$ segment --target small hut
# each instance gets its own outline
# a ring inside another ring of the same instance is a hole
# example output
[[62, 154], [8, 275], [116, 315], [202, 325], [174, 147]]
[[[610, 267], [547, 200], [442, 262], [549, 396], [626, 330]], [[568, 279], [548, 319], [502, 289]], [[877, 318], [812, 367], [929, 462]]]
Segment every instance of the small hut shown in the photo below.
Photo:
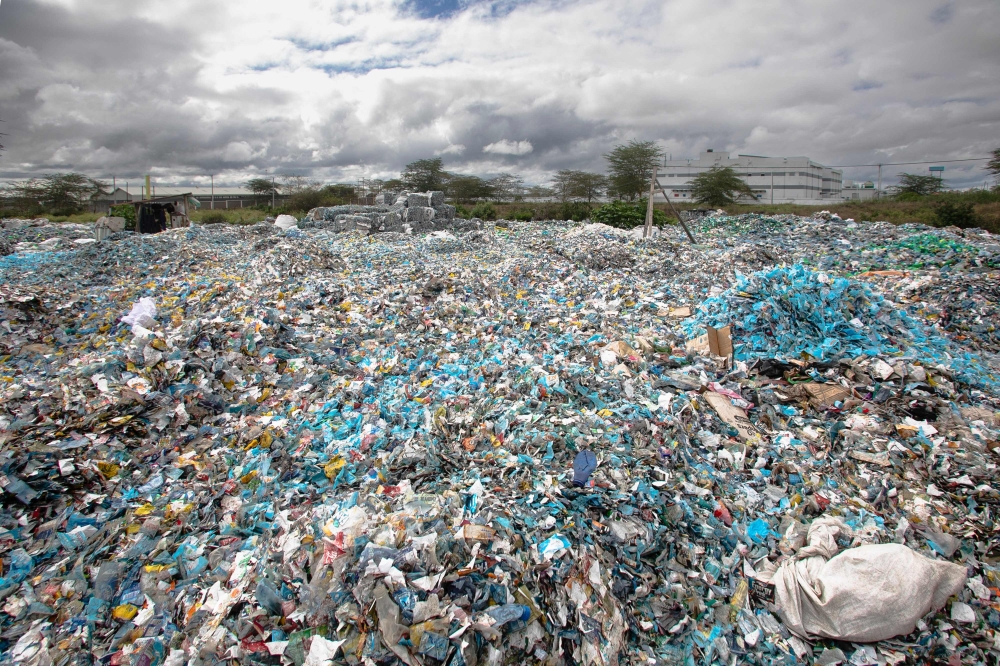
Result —
[[132, 202], [136, 212], [136, 230], [140, 233], [158, 233], [173, 228], [187, 227], [191, 224], [187, 213], [192, 207], [196, 208], [201, 205], [190, 192], [182, 194], [165, 196]]

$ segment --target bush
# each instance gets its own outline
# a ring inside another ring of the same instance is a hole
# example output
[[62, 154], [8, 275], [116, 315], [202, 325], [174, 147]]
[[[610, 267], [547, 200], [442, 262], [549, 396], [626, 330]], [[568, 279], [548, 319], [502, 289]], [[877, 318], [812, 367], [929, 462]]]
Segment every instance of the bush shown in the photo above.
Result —
[[227, 216], [222, 211], [210, 211], [201, 216], [200, 222], [205, 225], [218, 224], [224, 224], [228, 222]]
[[935, 217], [936, 225], [941, 227], [952, 226], [958, 227], [963, 229], [968, 228], [974, 228], [979, 226], [979, 221], [973, 209], [973, 203], [969, 202], [963, 202], [953, 203], [949, 201], [944, 201], [936, 206]]
[[562, 205], [562, 220], [582, 221], [591, 218], [592, 208], [590, 204], [585, 202], [567, 202]]
[[926, 196], [914, 192], [906, 191], [895, 195], [894, 200], [902, 202], [908, 202], [919, 201], [923, 200]]
[[[611, 202], [594, 211], [590, 218], [595, 222], [599, 222], [616, 228], [629, 229], [645, 225], [647, 204], [645, 199], [633, 204], [621, 200]], [[661, 226], [667, 224], [667, 216], [661, 211], [654, 209], [653, 214], [654, 225]]]
[[130, 204], [118, 204], [120, 205], [110, 206], [108, 215], [111, 217], [120, 217], [125, 219], [125, 230], [134, 230], [136, 226], [136, 215], [134, 206]]
[[456, 217], [464, 219], [468, 219], [472, 217], [470, 209], [460, 204], [456, 204]]
[[492, 221], [497, 219], [496, 211], [492, 203], [488, 202], [480, 202], [475, 205], [470, 212], [471, 217]]
[[517, 210], [512, 213], [511, 219], [515, 221], [531, 221], [533, 218], [533, 211], [529, 210]]

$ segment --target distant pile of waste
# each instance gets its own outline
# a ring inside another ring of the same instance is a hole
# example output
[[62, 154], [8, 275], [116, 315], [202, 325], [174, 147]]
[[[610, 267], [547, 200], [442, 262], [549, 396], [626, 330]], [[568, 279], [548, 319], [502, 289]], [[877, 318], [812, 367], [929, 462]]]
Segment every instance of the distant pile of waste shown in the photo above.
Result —
[[378, 194], [373, 206], [353, 205], [315, 208], [310, 211], [300, 223], [301, 228], [320, 227], [339, 232], [357, 230], [370, 233], [387, 232], [417, 232], [452, 229], [456, 218], [456, 207], [444, 203], [444, 193], [439, 191], [413, 193], [405, 192], [400, 193], [386, 192]]

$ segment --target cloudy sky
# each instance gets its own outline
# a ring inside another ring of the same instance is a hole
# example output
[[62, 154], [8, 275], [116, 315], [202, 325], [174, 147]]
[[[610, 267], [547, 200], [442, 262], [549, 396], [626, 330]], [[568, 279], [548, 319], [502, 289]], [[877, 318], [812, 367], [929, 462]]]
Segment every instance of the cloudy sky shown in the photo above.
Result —
[[[259, 174], [301, 174], [328, 181], [395, 176], [409, 160], [441, 155], [448, 170], [487, 176], [502, 171], [521, 173], [529, 183], [543, 183], [559, 168], [604, 171], [603, 153], [632, 138], [656, 140], [674, 158], [696, 156], [704, 149], [764, 155], [804, 155], [830, 165], [983, 157], [1000, 146], [1000, 10], [997, 0], [434, 0], [1, 0], [0, 10], [0, 143], [0, 179], [71, 169], [99, 177], [134, 178], [149, 171], [163, 184], [231, 183]], [[986, 177], [980, 163], [947, 164], [946, 179], [954, 186], [982, 185]], [[875, 169], [846, 169], [844, 178], [871, 179]], [[904, 167], [884, 171], [888, 182]], [[904, 168], [926, 174], [926, 165]]]

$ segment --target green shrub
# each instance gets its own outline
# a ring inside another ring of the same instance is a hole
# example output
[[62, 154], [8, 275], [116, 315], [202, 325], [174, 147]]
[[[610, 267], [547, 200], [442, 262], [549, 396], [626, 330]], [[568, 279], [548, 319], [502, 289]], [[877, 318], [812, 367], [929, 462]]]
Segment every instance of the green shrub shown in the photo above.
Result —
[[590, 204], [585, 202], [567, 202], [562, 205], [561, 216], [563, 220], [583, 221], [591, 217], [592, 208]]
[[914, 192], [902, 192], [894, 196], [895, 201], [906, 202], [920, 201], [926, 198], [925, 196]]
[[224, 224], [228, 222], [227, 216], [222, 211], [211, 211], [202, 215], [200, 222], [205, 225], [218, 224]]
[[460, 204], [456, 204], [456, 217], [464, 219], [468, 219], [472, 217], [470, 209]]
[[[591, 216], [592, 221], [602, 223], [616, 228], [629, 229], [645, 225], [647, 204], [645, 200], [640, 200], [634, 204], [619, 200], [609, 203], [597, 209]], [[655, 225], [660, 226], [667, 224], [667, 216], [661, 211], [654, 209], [653, 214], [653, 221]]]
[[471, 217], [492, 221], [497, 219], [496, 211], [492, 203], [488, 202], [480, 202], [475, 205], [470, 212]]
[[979, 221], [973, 209], [973, 203], [969, 202], [963, 202], [953, 203], [949, 201], [944, 201], [937, 205], [935, 212], [935, 221], [937, 226], [945, 227], [948, 226], [955, 226], [963, 229], [968, 228], [974, 228], [979, 226]]
[[125, 219], [125, 230], [134, 230], [136, 226], [136, 215], [134, 206], [130, 204], [120, 204], [109, 207], [109, 217], [120, 217]]
[[515, 221], [531, 221], [533, 218], [533, 212], [530, 210], [517, 210], [512, 213], [511, 219]]

